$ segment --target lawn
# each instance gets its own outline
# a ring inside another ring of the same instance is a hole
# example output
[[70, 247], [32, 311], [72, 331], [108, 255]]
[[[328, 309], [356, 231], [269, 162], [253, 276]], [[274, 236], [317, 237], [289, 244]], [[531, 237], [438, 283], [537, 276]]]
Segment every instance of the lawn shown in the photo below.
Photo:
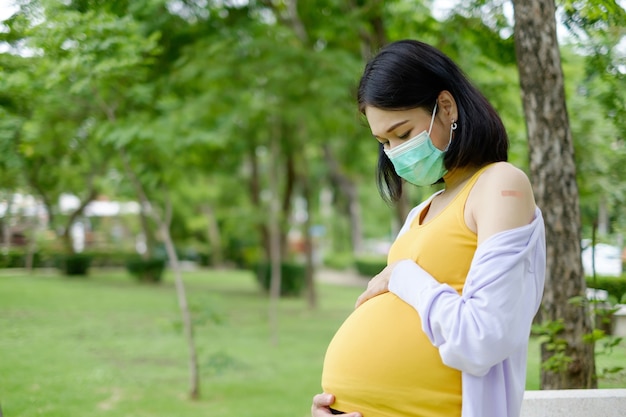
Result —
[[[282, 299], [279, 305], [279, 344], [273, 345], [268, 320], [268, 302], [258, 289], [251, 274], [244, 271], [207, 271], [187, 273], [185, 279], [195, 322], [195, 334], [201, 371], [201, 399], [196, 402], [187, 400], [188, 380], [187, 349], [182, 332], [175, 292], [171, 275], [160, 285], [138, 285], [123, 272], [93, 272], [87, 279], [61, 277], [53, 273], [30, 275], [3, 271], [0, 277], [0, 404], [6, 417], [84, 417], [99, 416], [122, 417], [198, 417], [308, 417], [311, 397], [320, 390], [319, 382], [324, 351], [334, 332], [348, 314], [359, 292], [359, 288], [319, 284], [320, 307], [313, 312], [308, 309], [303, 299]], [[528, 388], [538, 388], [537, 342], [531, 345]], [[623, 345], [610, 356], [597, 358], [599, 362], [626, 363], [626, 349]], [[605, 386], [626, 386], [623, 378], [600, 383]]]

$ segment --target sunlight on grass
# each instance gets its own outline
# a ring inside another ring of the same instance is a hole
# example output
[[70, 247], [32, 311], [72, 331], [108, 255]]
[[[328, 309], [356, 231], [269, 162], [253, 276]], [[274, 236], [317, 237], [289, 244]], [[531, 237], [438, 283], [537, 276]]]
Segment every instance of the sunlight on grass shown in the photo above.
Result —
[[[39, 416], [58, 417], [110, 416], [115, 417], [189, 416], [236, 417], [308, 417], [311, 397], [320, 390], [321, 367], [326, 347], [336, 330], [351, 310], [359, 288], [319, 284], [319, 309], [310, 311], [304, 299], [287, 298], [280, 301], [280, 338], [277, 347], [271, 343], [267, 298], [258, 288], [252, 275], [244, 271], [208, 271], [186, 273], [185, 281], [193, 316], [201, 376], [201, 401], [188, 401], [188, 358], [173, 282], [169, 275], [162, 285], [139, 285], [123, 272], [97, 272], [86, 278], [64, 278], [55, 274], [21, 275], [0, 273], [0, 326], [4, 334], [0, 341], [0, 399], [4, 415], [15, 417]], [[530, 350], [528, 389], [537, 389], [539, 380], [538, 345], [533, 343]], [[626, 362], [626, 348], [620, 347], [608, 360]], [[615, 384], [624, 386], [623, 378]]]

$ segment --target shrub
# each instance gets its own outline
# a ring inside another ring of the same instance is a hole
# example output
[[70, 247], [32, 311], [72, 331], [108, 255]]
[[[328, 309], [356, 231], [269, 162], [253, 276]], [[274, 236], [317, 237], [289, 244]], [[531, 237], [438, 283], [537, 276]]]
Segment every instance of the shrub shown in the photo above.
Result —
[[[24, 268], [26, 265], [27, 250], [24, 248], [12, 248], [5, 254], [0, 254], [0, 268]], [[44, 262], [42, 254], [40, 251], [36, 251], [33, 255], [33, 267], [41, 267]]]
[[344, 270], [349, 268], [353, 266], [355, 262], [353, 255], [349, 252], [336, 252], [332, 251], [324, 257], [324, 265], [329, 268], [339, 270]]
[[595, 280], [591, 277], [586, 277], [586, 283], [588, 288], [600, 289], [605, 290], [609, 293], [609, 296], [619, 302], [622, 298], [626, 296], [626, 275], [623, 275], [619, 277], [597, 277]]
[[140, 282], [144, 282], [157, 283], [162, 281], [163, 274], [166, 264], [166, 260], [162, 258], [154, 258], [144, 259], [138, 256], [127, 258], [126, 265], [127, 271]]
[[133, 253], [128, 250], [120, 249], [111, 249], [102, 248], [98, 249], [89, 249], [82, 253], [90, 256], [92, 258], [91, 267], [115, 267], [122, 268], [126, 266], [126, 262], [129, 256], [133, 256]]
[[70, 276], [84, 276], [88, 275], [89, 268], [92, 260], [91, 256], [87, 254], [80, 253], [78, 254], [69, 254], [57, 255], [57, 266], [65, 275]]
[[[68, 261], [72, 264], [83, 262], [85, 257], [89, 258], [89, 268], [98, 267], [125, 267], [128, 256], [132, 253], [127, 250], [119, 249], [89, 249], [76, 255], [68, 255], [58, 250], [40, 249], [34, 253], [33, 263], [33, 267], [37, 268], [46, 267], [56, 267], [64, 271], [67, 267], [65, 258], [69, 256], [77, 259]], [[11, 249], [7, 254], [0, 254], [0, 268], [25, 268], [27, 253], [26, 248], [16, 248]], [[70, 265], [70, 270], [74, 267]]]
[[355, 260], [355, 266], [357, 271], [359, 275], [370, 278], [376, 275], [382, 271], [387, 265], [386, 258], [378, 256], [369, 256], [367, 257], [363, 256], [359, 257]]
[[[281, 296], [299, 296], [302, 292], [305, 286], [306, 274], [306, 266], [302, 264], [286, 262], [281, 264]], [[256, 278], [263, 289], [267, 292], [269, 292], [271, 284], [271, 268], [269, 263], [265, 262], [257, 264], [255, 271]]]

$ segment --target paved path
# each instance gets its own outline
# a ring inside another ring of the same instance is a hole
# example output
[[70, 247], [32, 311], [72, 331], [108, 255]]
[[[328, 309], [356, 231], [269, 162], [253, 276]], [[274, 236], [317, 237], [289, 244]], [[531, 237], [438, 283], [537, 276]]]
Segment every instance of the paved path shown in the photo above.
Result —
[[360, 276], [354, 270], [350, 269], [341, 271], [330, 269], [320, 269], [316, 271], [315, 277], [318, 282], [330, 283], [333, 284], [351, 286], [361, 287], [365, 288], [369, 280], [367, 277]]

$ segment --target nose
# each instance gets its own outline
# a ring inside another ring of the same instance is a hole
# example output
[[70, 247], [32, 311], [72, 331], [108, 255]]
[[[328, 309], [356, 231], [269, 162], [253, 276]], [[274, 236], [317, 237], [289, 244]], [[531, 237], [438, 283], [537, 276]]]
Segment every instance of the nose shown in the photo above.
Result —
[[387, 144], [386, 147], [387, 150], [390, 150], [394, 148], [404, 142], [404, 140], [400, 139], [390, 139]]

